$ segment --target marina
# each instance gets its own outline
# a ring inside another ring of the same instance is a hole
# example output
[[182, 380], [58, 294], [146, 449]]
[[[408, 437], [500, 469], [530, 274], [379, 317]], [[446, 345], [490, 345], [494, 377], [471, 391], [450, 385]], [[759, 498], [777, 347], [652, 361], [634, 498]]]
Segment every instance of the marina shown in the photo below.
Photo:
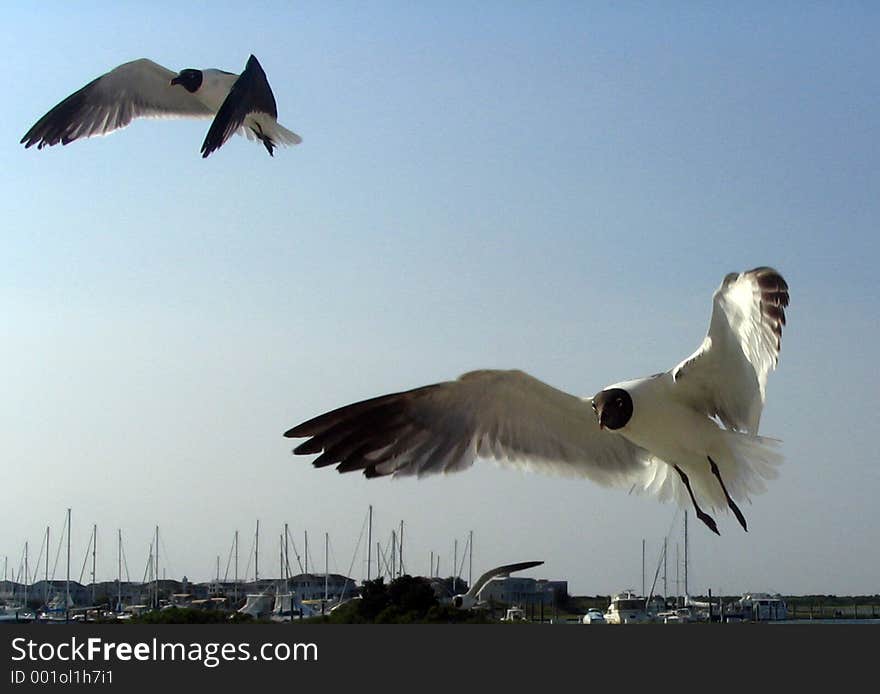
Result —
[[[36, 561], [31, 561], [30, 543], [25, 541], [19, 568], [9, 577], [8, 556], [4, 561], [4, 579], [0, 587], [0, 623], [75, 623], [151, 621], [249, 621], [286, 622], [329, 618], [335, 611], [357, 606], [367, 587], [406, 580], [421, 582], [433, 592], [435, 605], [463, 612], [474, 612], [485, 622], [613, 625], [717, 623], [880, 623], [880, 600], [877, 595], [842, 598], [830, 596], [784, 596], [777, 593], [749, 592], [736, 596], [691, 595], [688, 586], [689, 548], [687, 512], [683, 519], [684, 564], [676, 563], [675, 593], [669, 594], [667, 550], [675, 519], [663, 541], [652, 585], [647, 584], [645, 540], [642, 544], [642, 592], [629, 588], [605, 597], [588, 598], [568, 595], [568, 581], [510, 575], [543, 564], [540, 560], [507, 565], [487, 571], [470, 590], [473, 568], [473, 530], [468, 535], [460, 554], [454, 541], [453, 576], [440, 578], [440, 556], [431, 551], [429, 576], [409, 576], [404, 548], [404, 522], [397, 523], [387, 543], [373, 542], [373, 506], [369, 506], [347, 573], [330, 572], [330, 536], [323, 534], [323, 567], [318, 571], [310, 554], [308, 533], [304, 531], [301, 553], [287, 522], [279, 533], [274, 571], [265, 568], [260, 570], [260, 522], [256, 523], [243, 571], [239, 530], [234, 531], [225, 569], [221, 574], [221, 556], [216, 557], [215, 575], [208, 581], [170, 578], [160, 562], [167, 554], [158, 525], [154, 528], [141, 581], [131, 580], [121, 529], [116, 531], [116, 577], [112, 580], [96, 580], [98, 527], [92, 524], [78, 579], [72, 579], [70, 533], [72, 510], [68, 508], [62, 530], [58, 533], [55, 565], [49, 570], [51, 528], [47, 526]], [[359, 581], [352, 571], [360, 556], [366, 554], [365, 575]], [[56, 578], [62, 549], [66, 554], [64, 578]]]

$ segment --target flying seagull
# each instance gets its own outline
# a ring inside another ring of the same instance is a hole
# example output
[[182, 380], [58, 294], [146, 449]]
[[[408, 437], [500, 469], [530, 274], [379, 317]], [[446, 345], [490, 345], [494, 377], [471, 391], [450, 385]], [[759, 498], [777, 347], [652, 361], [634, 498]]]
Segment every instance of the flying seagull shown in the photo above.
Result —
[[294, 454], [321, 454], [312, 462], [317, 468], [335, 464], [340, 472], [362, 470], [367, 477], [390, 475], [425, 475], [463, 470], [479, 457], [538, 471], [584, 476], [602, 485], [627, 487], [685, 505], [689, 498], [699, 518], [718, 535], [717, 523], [701, 506], [701, 502], [714, 510], [729, 508], [746, 531], [747, 523], [737, 503], [765, 490], [765, 480], [776, 477], [776, 466], [782, 462], [778, 440], [757, 436], [768, 374], [777, 364], [789, 295], [785, 279], [773, 268], [761, 267], [745, 272], [728, 274], [714, 294], [708, 334], [696, 352], [666, 372], [605, 386], [592, 397], [582, 398], [562, 392], [519, 370], [483, 370], [466, 373], [458, 379], [365, 400], [325, 413], [288, 430], [285, 437], [311, 437], [293, 450]]
[[236, 132], [261, 142], [271, 156], [276, 145], [295, 145], [301, 143], [301, 137], [278, 124], [276, 103], [264, 71], [255, 56], [251, 55], [241, 75], [214, 69], [187, 69], [175, 72], [144, 58], [125, 63], [97, 78], [62, 101], [39, 120], [19, 141], [28, 148], [36, 144], [38, 149], [60, 143], [66, 145], [78, 139], [107, 134], [127, 126], [133, 119], [141, 117], [166, 118], [214, 118], [201, 149], [202, 156], [206, 157], [221, 146]]
[[509, 577], [511, 573], [528, 569], [537, 566], [542, 565], [544, 561], [527, 561], [508, 565], [504, 565], [491, 569], [482, 575], [470, 588], [467, 593], [455, 595], [452, 601], [453, 606], [459, 609], [469, 609], [475, 606], [478, 602], [478, 596], [488, 582], [495, 578], [504, 578]]

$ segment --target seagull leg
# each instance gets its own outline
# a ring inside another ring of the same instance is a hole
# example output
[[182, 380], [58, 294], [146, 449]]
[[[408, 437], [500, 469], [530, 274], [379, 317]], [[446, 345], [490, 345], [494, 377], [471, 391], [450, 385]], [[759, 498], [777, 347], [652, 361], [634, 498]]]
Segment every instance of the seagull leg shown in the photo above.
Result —
[[676, 471], [677, 471], [686, 487], [695, 509], [697, 517], [703, 522], [715, 533], [720, 536], [716, 523], [710, 515], [702, 511], [698, 504], [692, 491], [688, 477], [678, 465], [673, 466]]
[[709, 455], [707, 457], [710, 463], [711, 470], [720, 483], [728, 504], [746, 533], [748, 530], [746, 521], [738, 506], [728, 493], [720, 475], [717, 465]]

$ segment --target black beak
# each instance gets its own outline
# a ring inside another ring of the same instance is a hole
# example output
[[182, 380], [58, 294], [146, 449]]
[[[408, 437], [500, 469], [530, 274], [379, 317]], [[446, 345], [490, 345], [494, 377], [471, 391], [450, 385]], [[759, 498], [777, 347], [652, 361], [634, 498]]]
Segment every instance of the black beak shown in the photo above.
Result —
[[170, 85], [176, 85], [180, 84], [180, 76], [176, 76], [170, 80]]

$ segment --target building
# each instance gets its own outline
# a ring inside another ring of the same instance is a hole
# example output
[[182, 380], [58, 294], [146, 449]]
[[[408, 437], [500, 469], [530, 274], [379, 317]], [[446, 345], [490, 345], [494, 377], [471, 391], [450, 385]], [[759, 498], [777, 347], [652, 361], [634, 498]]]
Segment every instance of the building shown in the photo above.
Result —
[[539, 579], [524, 577], [496, 578], [488, 582], [479, 593], [478, 598], [481, 602], [492, 602], [510, 605], [528, 605], [537, 604], [552, 605], [556, 604], [568, 594], [567, 587], [567, 581]]

